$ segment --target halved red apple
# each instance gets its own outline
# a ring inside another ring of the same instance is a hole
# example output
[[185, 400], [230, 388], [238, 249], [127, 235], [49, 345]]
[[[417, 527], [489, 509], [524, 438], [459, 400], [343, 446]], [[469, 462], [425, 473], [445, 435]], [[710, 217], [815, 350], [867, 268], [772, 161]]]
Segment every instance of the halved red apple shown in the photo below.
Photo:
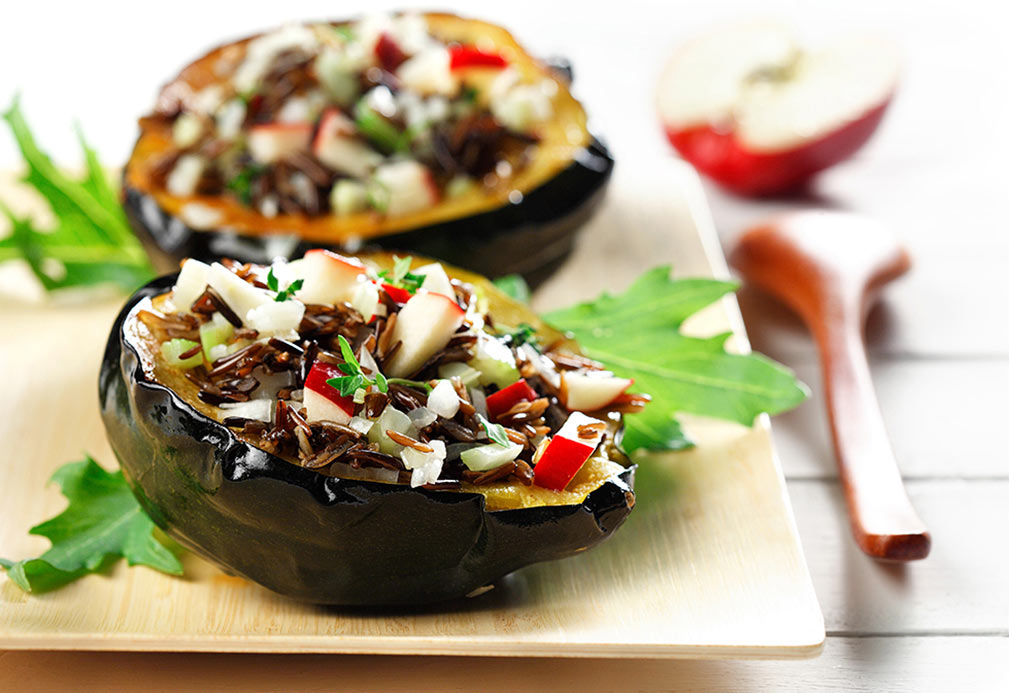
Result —
[[351, 301], [358, 283], [367, 275], [367, 268], [357, 260], [340, 255], [327, 250], [317, 249], [306, 252], [297, 273], [304, 281], [304, 285], [296, 292], [296, 297], [304, 303], [325, 304], [335, 304]]
[[881, 38], [861, 35], [840, 38], [815, 51], [802, 48], [788, 28], [766, 23], [752, 23], [718, 29], [683, 46], [671, 59], [658, 85], [658, 110], [668, 138], [686, 160], [724, 187], [741, 194], [762, 195], [786, 192], [799, 186], [814, 174], [849, 157], [867, 141], [880, 122], [896, 90], [900, 63], [894, 46]]
[[566, 371], [561, 374], [560, 397], [567, 408], [574, 411], [590, 412], [605, 408], [616, 400], [633, 384], [633, 380], [615, 377], [611, 373], [598, 371]]
[[306, 413], [306, 419], [310, 421], [329, 421], [345, 425], [352, 418], [355, 405], [351, 396], [341, 396], [338, 390], [327, 383], [328, 379], [343, 377], [344, 373], [339, 370], [337, 366], [316, 360], [313, 364], [305, 381], [304, 394], [304, 402]]
[[312, 125], [308, 123], [292, 123], [274, 122], [254, 126], [249, 129], [248, 144], [249, 152], [255, 160], [261, 163], [273, 163], [282, 160], [299, 151], [307, 150], [311, 139]]
[[462, 324], [465, 312], [455, 301], [441, 294], [427, 292], [422, 290], [408, 301], [398, 314], [391, 338], [390, 345], [401, 344], [385, 365], [388, 377], [407, 377], [419, 369], [432, 356], [445, 347], [454, 334]]

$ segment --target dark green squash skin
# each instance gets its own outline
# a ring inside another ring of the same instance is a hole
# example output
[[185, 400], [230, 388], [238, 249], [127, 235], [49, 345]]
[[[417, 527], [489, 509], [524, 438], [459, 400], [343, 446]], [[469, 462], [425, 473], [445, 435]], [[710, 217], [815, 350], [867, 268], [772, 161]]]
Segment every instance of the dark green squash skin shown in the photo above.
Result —
[[[490, 277], [519, 273], [535, 286], [572, 250], [577, 230], [591, 215], [601, 200], [615, 162], [607, 149], [599, 140], [593, 140], [588, 147], [581, 150], [570, 165], [553, 178], [523, 196], [521, 200], [478, 214], [370, 239], [369, 246], [427, 255]], [[136, 233], [171, 266], [177, 266], [182, 259], [191, 257], [206, 261], [227, 257], [249, 262], [268, 263], [280, 255], [294, 259], [313, 247], [328, 247], [319, 243], [300, 242], [292, 236], [287, 244], [278, 236], [262, 237], [223, 231], [200, 231], [192, 229], [160, 207], [153, 197], [127, 184], [124, 175], [123, 198], [125, 211]], [[344, 250], [337, 246], [327, 246], [334, 250]]]
[[525, 565], [569, 556], [609, 537], [626, 518], [633, 506], [633, 466], [592, 492], [581, 504], [488, 512], [481, 494], [413, 489], [406, 486], [333, 478], [292, 464], [237, 439], [229, 429], [198, 412], [168, 388], [146, 377], [134, 347], [126, 341], [122, 327], [131, 310], [143, 299], [165, 293], [174, 284], [175, 275], [155, 279], [129, 299], [113, 327], [101, 367], [99, 389], [102, 418], [126, 479], [145, 510], [168, 535], [232, 573], [241, 575], [283, 595], [306, 602], [336, 605], [403, 605], [435, 602], [461, 597]]

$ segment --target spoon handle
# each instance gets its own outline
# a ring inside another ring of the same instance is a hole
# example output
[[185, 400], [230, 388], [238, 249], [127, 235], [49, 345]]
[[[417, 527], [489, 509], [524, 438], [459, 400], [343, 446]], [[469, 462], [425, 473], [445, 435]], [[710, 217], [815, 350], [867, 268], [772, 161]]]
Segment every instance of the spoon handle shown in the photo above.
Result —
[[834, 444], [853, 534], [859, 546], [866, 554], [879, 559], [901, 561], [922, 559], [928, 555], [931, 542], [929, 533], [912, 506], [905, 490], [887, 434], [868, 368], [862, 326], [856, 309], [836, 311], [838, 319], [820, 321], [814, 329], [821, 353], [825, 390]]

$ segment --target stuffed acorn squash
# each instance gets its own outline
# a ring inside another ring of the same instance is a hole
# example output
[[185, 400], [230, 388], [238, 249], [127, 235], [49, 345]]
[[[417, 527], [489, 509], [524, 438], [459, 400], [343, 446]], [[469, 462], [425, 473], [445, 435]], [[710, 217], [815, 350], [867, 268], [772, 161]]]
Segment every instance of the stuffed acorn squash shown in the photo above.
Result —
[[576, 346], [480, 277], [432, 263], [372, 253], [353, 258], [315, 249], [300, 260], [266, 267], [227, 261], [210, 265], [187, 259], [179, 274], [158, 279], [139, 291], [123, 309], [110, 337], [99, 381], [103, 420], [128, 482], [151, 517], [173, 537], [226, 569], [295, 599], [328, 604], [413, 604], [461, 597], [529, 563], [564, 557], [599, 543], [620, 525], [633, 507], [633, 469], [619, 448], [621, 413], [640, 409], [648, 398], [625, 393], [629, 384], [578, 355]]
[[141, 133], [124, 172], [124, 205], [135, 228], [173, 261], [186, 257], [270, 262], [277, 256], [296, 257], [312, 246], [354, 250], [365, 244], [425, 253], [491, 276], [517, 272], [529, 275], [562, 258], [571, 247], [573, 234], [599, 198], [614, 163], [605, 148], [588, 133], [584, 109], [570, 94], [565, 73], [533, 59], [504, 29], [484, 22], [433, 13], [372, 16], [353, 22], [293, 25], [219, 47], [189, 65], [162, 90], [154, 112], [140, 121]]

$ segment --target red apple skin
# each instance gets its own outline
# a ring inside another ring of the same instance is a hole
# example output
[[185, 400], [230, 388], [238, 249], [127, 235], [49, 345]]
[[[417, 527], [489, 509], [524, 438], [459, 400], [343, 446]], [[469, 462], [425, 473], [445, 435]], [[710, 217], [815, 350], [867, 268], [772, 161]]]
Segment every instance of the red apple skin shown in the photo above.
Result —
[[532, 401], [538, 398], [538, 394], [523, 378], [486, 398], [486, 406], [491, 420], [496, 420], [499, 415], [509, 410], [520, 401]]
[[345, 375], [337, 366], [319, 361], [314, 361], [305, 382], [305, 389], [310, 390], [328, 399], [349, 414], [353, 414], [354, 408], [353, 398], [349, 396], [341, 396], [338, 390], [327, 383], [328, 379], [341, 377]]
[[396, 41], [387, 33], [383, 32], [380, 36], [375, 46], [375, 55], [382, 69], [388, 72], [394, 72], [408, 57], [402, 50]]
[[407, 303], [413, 295], [406, 289], [385, 283], [381, 283], [381, 287], [396, 303], [403, 304]]
[[596, 448], [556, 435], [547, 446], [534, 469], [534, 484], [546, 488], [559, 491], [564, 489], [577, 473], [592, 454]]
[[767, 196], [794, 191], [815, 174], [849, 157], [862, 147], [879, 125], [892, 99], [892, 93], [884, 102], [848, 124], [822, 137], [796, 148], [774, 152], [749, 152], [742, 147], [732, 131], [718, 132], [708, 125], [682, 130], [665, 129], [667, 137], [680, 154], [698, 170], [727, 189], [744, 196]]

